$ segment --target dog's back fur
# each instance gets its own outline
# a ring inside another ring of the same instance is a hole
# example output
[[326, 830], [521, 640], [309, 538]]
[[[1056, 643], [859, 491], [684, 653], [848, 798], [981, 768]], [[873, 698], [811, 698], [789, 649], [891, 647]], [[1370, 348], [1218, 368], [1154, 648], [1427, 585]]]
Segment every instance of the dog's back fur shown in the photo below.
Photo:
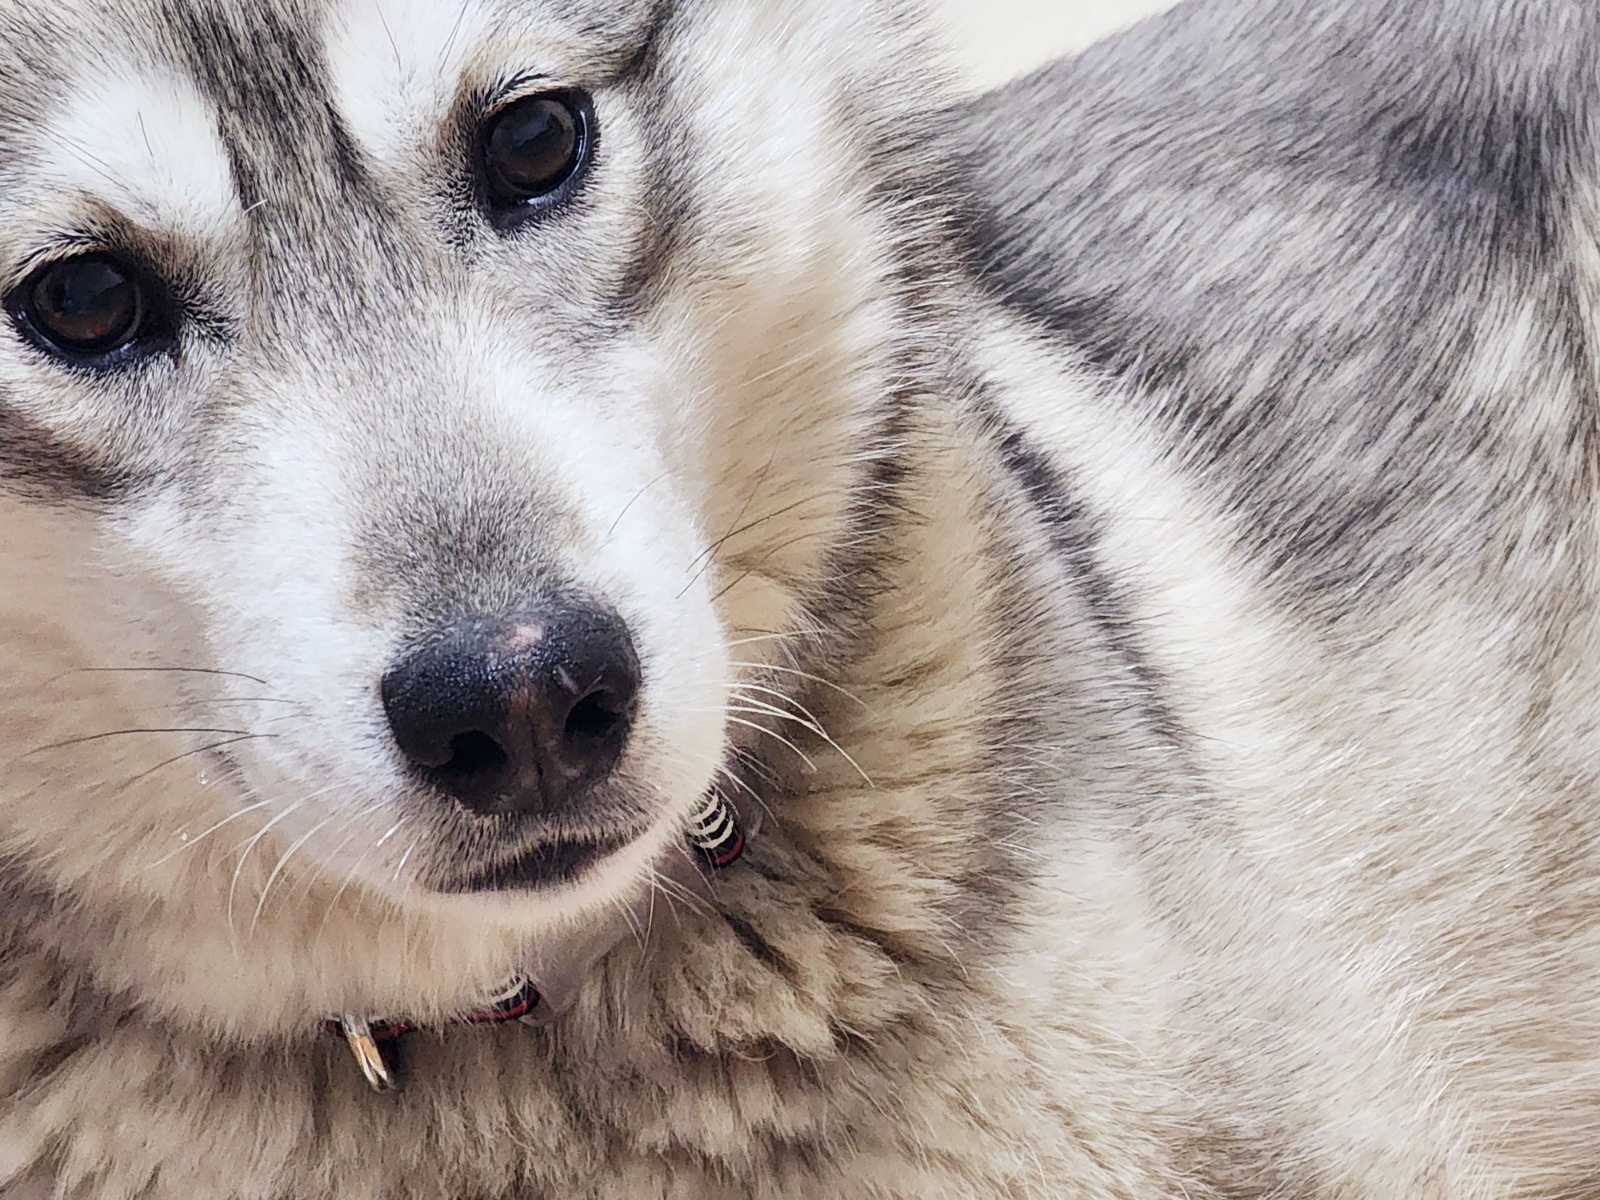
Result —
[[[113, 191], [169, 150], [218, 157], [214, 188], [168, 188], [180, 233], [149, 251], [211, 299], [217, 334], [118, 386], [60, 371], [6, 331], [0, 348], [0, 1078], [0, 1194], [25, 1198], [686, 1197], [1565, 1200], [1600, 1194], [1600, 993], [1595, 320], [1600, 13], [1578, 2], [1194, 3], [963, 108], [946, 105], [909, 10], [845, 0], [469, 5], [429, 36], [429, 5], [281, 1], [234, 10], [181, 1], [130, 7], [108, 33], [91, 5], [0, 12], [0, 292], [26, 275], [32, 230], [69, 225], [70, 162]], [[657, 806], [648, 862], [523, 900], [432, 895], [456, 856], [497, 853], [441, 819], [392, 763], [369, 693], [387, 655], [462, 606], [488, 610], [572, 581], [607, 595], [635, 628], [651, 689], [623, 782]], [[605, 154], [570, 213], [505, 249], [428, 173], [462, 144], [427, 106], [474, 38], [597, 97]], [[669, 882], [547, 1026], [438, 1026], [407, 1040], [401, 1094], [372, 1095], [321, 1016], [395, 1010], [429, 1025], [511, 966], [591, 929], [673, 858], [670, 832], [718, 777], [767, 813], [744, 858], [694, 895]], [[98, 72], [160, 96], [130, 166], [63, 116]]]
[[1194, 3], [981, 101], [981, 186], [994, 212], [980, 256], [988, 284], [1035, 335], [1071, 345], [1100, 379], [1092, 401], [1029, 398], [1011, 406], [1095, 521], [1106, 571], [1123, 585], [1187, 769], [1205, 780], [1201, 792], [1147, 802], [1134, 822], [1148, 831], [1167, 928], [1195, 958], [1185, 1018], [1222, 1134], [1189, 1161], [1226, 1161], [1207, 1182], [1224, 1195], [1581, 1196], [1600, 1186], [1584, 1144], [1596, 1118], [1595, 932], [1586, 914], [1598, 833], [1587, 739], [1595, 711], [1596, 232], [1597, 17], [1583, 5], [1342, 3], [1332, 6]]

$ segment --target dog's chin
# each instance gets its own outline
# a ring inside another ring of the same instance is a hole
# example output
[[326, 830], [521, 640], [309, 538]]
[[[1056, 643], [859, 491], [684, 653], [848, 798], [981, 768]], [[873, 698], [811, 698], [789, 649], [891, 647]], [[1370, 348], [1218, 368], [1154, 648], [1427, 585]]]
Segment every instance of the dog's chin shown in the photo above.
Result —
[[580, 885], [647, 835], [637, 831], [581, 838], [563, 838], [544, 841], [523, 849], [507, 858], [484, 864], [467, 864], [438, 871], [426, 882], [434, 892], [460, 896], [544, 891]]

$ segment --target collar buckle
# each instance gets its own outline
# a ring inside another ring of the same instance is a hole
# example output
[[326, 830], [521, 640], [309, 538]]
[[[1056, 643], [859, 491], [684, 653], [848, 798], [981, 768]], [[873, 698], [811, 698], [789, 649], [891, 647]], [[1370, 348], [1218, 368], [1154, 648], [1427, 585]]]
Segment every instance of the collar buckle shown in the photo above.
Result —
[[[547, 965], [546, 990], [543, 994], [528, 975], [515, 975], [483, 1008], [455, 1015], [453, 1023], [483, 1025], [517, 1022], [536, 1023], [564, 1010], [563, 994], [570, 998], [579, 978], [616, 940], [608, 930], [603, 935], [589, 938], [568, 949], [566, 969]], [[369, 1086], [378, 1094], [398, 1091], [397, 1050], [399, 1040], [417, 1029], [410, 1021], [366, 1018], [347, 1013], [327, 1020], [326, 1029], [344, 1039]], [[755, 826], [753, 814], [744, 814], [726, 798], [712, 790], [703, 808], [694, 815], [687, 831], [689, 845], [709, 865], [717, 870], [732, 865], [746, 849], [746, 827], [743, 818], [749, 816], [752, 833]], [[556, 989], [553, 998], [547, 987]]]
[[346, 1013], [334, 1021], [338, 1032], [345, 1040], [370, 1087], [378, 1094], [397, 1091], [398, 1083], [393, 1065], [389, 1060], [385, 1046], [374, 1034], [371, 1021]]

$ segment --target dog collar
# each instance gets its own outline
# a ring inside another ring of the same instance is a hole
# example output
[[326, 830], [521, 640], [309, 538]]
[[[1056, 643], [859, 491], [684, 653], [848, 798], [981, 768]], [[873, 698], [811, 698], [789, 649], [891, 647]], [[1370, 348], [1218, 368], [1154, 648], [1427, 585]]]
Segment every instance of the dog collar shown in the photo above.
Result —
[[[420, 1025], [404, 1019], [362, 1016], [348, 1013], [326, 1019], [325, 1031], [344, 1040], [373, 1092], [391, 1093], [400, 1087], [397, 1066], [399, 1041], [420, 1029]], [[728, 867], [740, 857], [746, 847], [746, 834], [734, 806], [718, 793], [711, 793], [704, 807], [693, 817], [685, 833], [690, 846], [705, 863], [716, 870]], [[532, 976], [518, 973], [480, 1007], [450, 1017], [447, 1024], [490, 1025], [519, 1021], [530, 1022], [557, 1014], [540, 1012], [551, 1007]], [[615, 942], [609, 937], [589, 943], [575, 980]]]

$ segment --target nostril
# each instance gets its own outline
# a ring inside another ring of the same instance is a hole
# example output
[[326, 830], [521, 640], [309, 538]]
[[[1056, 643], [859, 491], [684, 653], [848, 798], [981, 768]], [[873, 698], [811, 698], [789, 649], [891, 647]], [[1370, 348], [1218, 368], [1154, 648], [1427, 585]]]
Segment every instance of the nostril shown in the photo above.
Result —
[[503, 748], [494, 738], [480, 731], [471, 731], [456, 736], [450, 741], [451, 757], [441, 766], [435, 769], [443, 776], [463, 779], [496, 773], [508, 766], [509, 760]]
[[593, 692], [579, 700], [568, 714], [564, 727], [565, 738], [570, 742], [586, 742], [602, 740], [617, 734], [627, 719], [624, 705], [607, 690]]

